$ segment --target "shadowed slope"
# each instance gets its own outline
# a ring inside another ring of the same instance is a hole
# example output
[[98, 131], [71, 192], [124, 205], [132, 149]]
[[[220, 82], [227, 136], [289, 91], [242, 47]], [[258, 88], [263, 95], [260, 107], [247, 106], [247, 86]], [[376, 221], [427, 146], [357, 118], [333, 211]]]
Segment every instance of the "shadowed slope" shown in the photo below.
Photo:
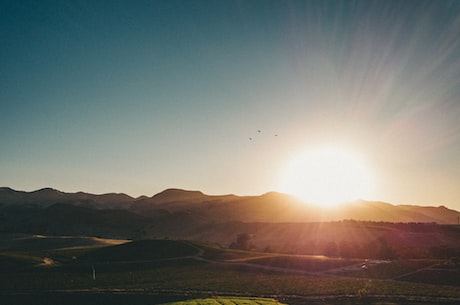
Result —
[[197, 249], [185, 242], [170, 240], [139, 240], [123, 244], [96, 249], [88, 252], [79, 258], [82, 260], [107, 262], [126, 261], [146, 261], [160, 259], [164, 259], [191, 256], [197, 254]]

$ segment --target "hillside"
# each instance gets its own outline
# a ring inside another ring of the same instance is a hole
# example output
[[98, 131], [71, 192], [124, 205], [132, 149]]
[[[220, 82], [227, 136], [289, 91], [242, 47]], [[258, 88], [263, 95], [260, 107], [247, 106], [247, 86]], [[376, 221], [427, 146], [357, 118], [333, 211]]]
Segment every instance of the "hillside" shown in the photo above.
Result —
[[323, 254], [338, 255], [348, 251], [349, 255], [371, 255], [374, 248], [389, 245], [396, 251], [398, 256], [429, 257], [436, 252], [438, 256], [458, 253], [459, 227], [450, 225], [456, 223], [460, 213], [445, 207], [426, 207], [405, 205], [397, 206], [382, 202], [355, 201], [334, 210], [323, 211], [311, 205], [305, 205], [287, 194], [269, 193], [259, 196], [238, 196], [232, 195], [210, 196], [198, 191], [188, 191], [176, 189], [169, 189], [150, 197], [133, 198], [123, 194], [94, 195], [83, 193], [65, 193], [51, 189], [44, 189], [33, 192], [21, 192], [6, 188], [0, 188], [0, 233], [15, 233], [66, 236], [96, 236], [106, 238], [125, 239], [166, 238], [216, 242], [226, 247], [234, 244], [239, 234], [247, 234], [251, 239], [252, 246], [260, 251], [270, 249], [274, 251], [307, 254]]
[[74, 205], [79, 205], [94, 208], [106, 209], [119, 207], [124, 208], [128, 207], [135, 199], [125, 194], [121, 194], [113, 193], [98, 195], [81, 192], [73, 193], [66, 193], [50, 188], [45, 188], [31, 192], [17, 191], [7, 187], [0, 187], [0, 206], [23, 205], [33, 206], [43, 208], [59, 203], [66, 203]]
[[83, 261], [100, 262], [118, 262], [141, 261], [148, 261], [158, 259], [169, 259], [179, 257], [186, 257], [196, 255], [198, 250], [191, 245], [181, 241], [165, 240], [139, 240], [121, 244], [105, 247], [96, 248], [83, 254], [79, 259]]
[[243, 196], [229, 195], [211, 196], [198, 191], [191, 191], [176, 189], [168, 189], [151, 197], [142, 196], [138, 198], [133, 198], [125, 194], [116, 193], [97, 195], [82, 192], [74, 193], [66, 193], [47, 188], [31, 192], [16, 191], [3, 186], [0, 190], [0, 216], [13, 213], [17, 210], [23, 212], [35, 209], [42, 210], [57, 204], [63, 204], [101, 210], [122, 210], [148, 217], [156, 217], [161, 214], [168, 215], [177, 213], [181, 215], [185, 213], [206, 222], [226, 222], [230, 221], [251, 222], [303, 222], [336, 221], [346, 219], [351, 219], [363, 221], [412, 222], [447, 224], [457, 224], [460, 212], [442, 206], [438, 207], [432, 207], [408, 205], [393, 205], [389, 203], [362, 200], [345, 204], [338, 208], [325, 211], [312, 204], [305, 204], [288, 195], [274, 192], [264, 194], [260, 196]]

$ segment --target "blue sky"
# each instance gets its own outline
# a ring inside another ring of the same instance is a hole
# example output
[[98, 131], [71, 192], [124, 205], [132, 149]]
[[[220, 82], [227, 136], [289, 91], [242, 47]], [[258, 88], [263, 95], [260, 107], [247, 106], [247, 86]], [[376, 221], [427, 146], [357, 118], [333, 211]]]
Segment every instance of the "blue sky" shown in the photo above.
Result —
[[287, 163], [304, 149], [326, 142], [351, 147], [363, 156], [376, 175], [376, 189], [371, 199], [398, 203], [441, 205], [460, 209], [460, 37], [460, 1], [61, 1], [0, 1], [0, 140], [0, 184], [22, 190], [32, 190], [49, 186], [65, 191], [124, 192], [133, 196], [152, 195], [169, 187], [197, 189], [209, 194], [255, 195], [278, 190], [280, 175]]

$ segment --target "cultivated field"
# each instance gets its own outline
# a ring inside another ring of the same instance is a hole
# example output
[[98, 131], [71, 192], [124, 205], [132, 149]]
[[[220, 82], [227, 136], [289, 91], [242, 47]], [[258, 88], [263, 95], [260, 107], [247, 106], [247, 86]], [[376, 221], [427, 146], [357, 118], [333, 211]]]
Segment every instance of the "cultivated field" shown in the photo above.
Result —
[[195, 299], [189, 300], [169, 303], [164, 305], [285, 305], [273, 299], [261, 298], [242, 298], [220, 297], [213, 298]]
[[[45, 249], [37, 246], [26, 251], [12, 248], [0, 251], [0, 298], [11, 304], [80, 304], [93, 303], [116, 304], [158, 304], [176, 301], [217, 296], [262, 297], [293, 305], [298, 304], [451, 304], [460, 301], [460, 267], [445, 260], [369, 261], [271, 253], [261, 253], [221, 248], [217, 245], [187, 241], [161, 240], [142, 240], [110, 246], [99, 244]], [[438, 275], [433, 282], [433, 273]]]

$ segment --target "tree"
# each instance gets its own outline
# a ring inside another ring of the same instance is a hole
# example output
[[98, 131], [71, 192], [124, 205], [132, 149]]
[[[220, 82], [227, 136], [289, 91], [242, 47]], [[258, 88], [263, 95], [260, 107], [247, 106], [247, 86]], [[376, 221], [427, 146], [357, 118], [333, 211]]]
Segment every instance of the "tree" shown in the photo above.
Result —
[[378, 240], [378, 247], [377, 258], [382, 259], [396, 259], [397, 257], [397, 255], [393, 249], [388, 243], [386, 239], [382, 237], [379, 237]]
[[250, 250], [254, 249], [254, 245], [252, 242], [253, 235], [246, 233], [241, 233], [237, 235], [236, 242], [233, 242], [230, 246], [230, 248], [237, 249], [246, 250]]

